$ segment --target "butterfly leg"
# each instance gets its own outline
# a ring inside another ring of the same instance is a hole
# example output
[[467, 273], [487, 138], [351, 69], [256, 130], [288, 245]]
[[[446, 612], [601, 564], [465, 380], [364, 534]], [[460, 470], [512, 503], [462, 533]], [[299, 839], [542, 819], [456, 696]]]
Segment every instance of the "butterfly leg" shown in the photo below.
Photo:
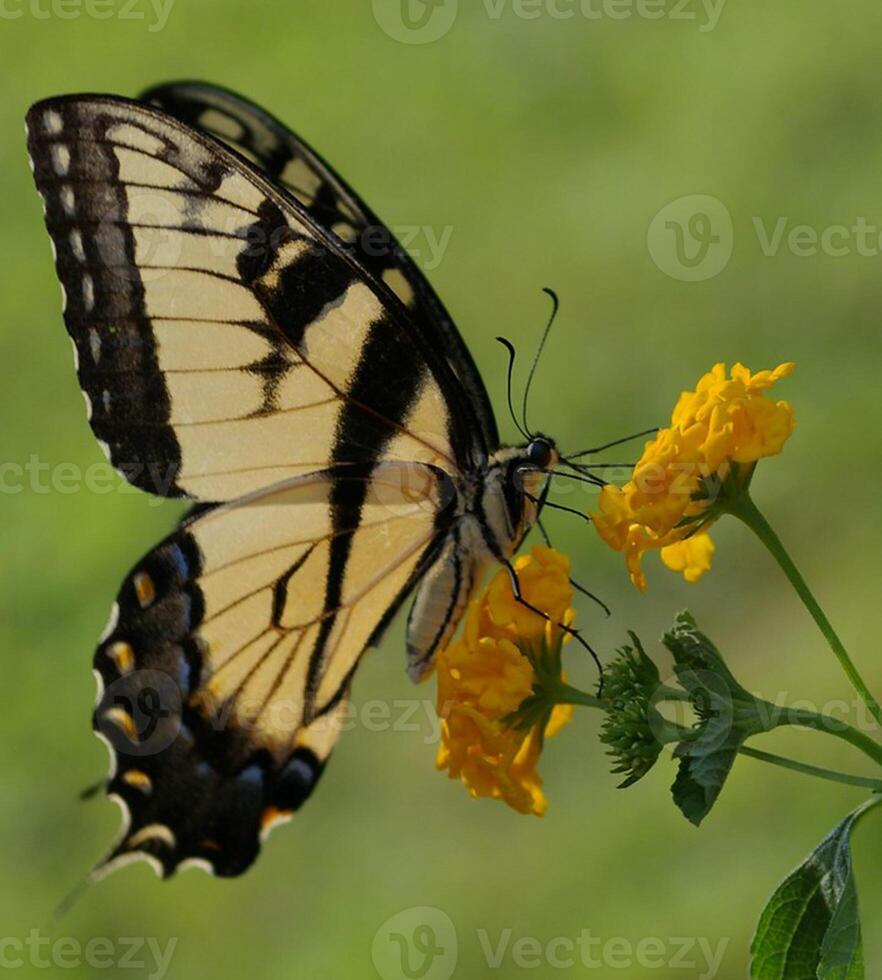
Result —
[[519, 579], [514, 565], [509, 560], [503, 560], [502, 564], [506, 569], [510, 578], [514, 598], [517, 602], [544, 619], [548, 622], [552, 623], [579, 642], [591, 656], [597, 666], [599, 674], [598, 689], [598, 696], [602, 696], [604, 681], [603, 667], [596, 652], [584, 638], [578, 630], [561, 623], [556, 623], [549, 615], [526, 600], [521, 591]]
[[[569, 580], [574, 589], [593, 601], [602, 608], [607, 617], [611, 616], [611, 611], [608, 605], [596, 595], [583, 586], [571, 577]], [[548, 533], [540, 518], [536, 523], [539, 529], [544, 542], [547, 547], [553, 547]]]

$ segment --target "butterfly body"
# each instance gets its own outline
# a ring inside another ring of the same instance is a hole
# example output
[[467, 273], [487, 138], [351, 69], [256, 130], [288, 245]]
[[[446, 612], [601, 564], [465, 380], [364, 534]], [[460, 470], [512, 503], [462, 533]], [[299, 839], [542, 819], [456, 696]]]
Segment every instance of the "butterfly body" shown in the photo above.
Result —
[[[124, 829], [102, 870], [140, 856], [165, 875], [193, 861], [221, 875], [238, 875], [254, 861], [266, 832], [297, 809], [314, 789], [345, 719], [352, 676], [364, 651], [375, 644], [406, 599], [414, 595], [407, 628], [408, 671], [415, 680], [427, 674], [436, 651], [449, 641], [489, 562], [508, 562], [542, 510], [548, 471], [559, 458], [552, 441], [538, 435], [521, 447], [502, 448], [489, 400], [467, 348], [430, 285], [360, 198], [310, 147], [261, 109], [225, 90], [198, 83], [177, 83], [150, 90], [139, 102], [110, 96], [64, 96], [36, 104], [27, 115], [28, 144], [65, 299], [64, 313], [91, 426], [110, 461], [129, 482], [153, 494], [190, 499], [197, 505], [168, 537], [139, 560], [124, 581], [93, 660], [99, 684], [93, 727], [112, 747], [108, 791], [124, 808]], [[377, 228], [389, 246], [377, 252]]]

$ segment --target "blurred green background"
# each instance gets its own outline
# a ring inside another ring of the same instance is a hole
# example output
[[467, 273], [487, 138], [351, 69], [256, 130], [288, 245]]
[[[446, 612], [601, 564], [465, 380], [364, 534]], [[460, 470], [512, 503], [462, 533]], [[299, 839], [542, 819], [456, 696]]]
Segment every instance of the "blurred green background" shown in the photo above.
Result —
[[[879, 403], [882, 291], [882, 105], [878, 47], [882, 6], [858, 0], [845, 9], [819, 0], [726, 3], [715, 25], [695, 0], [654, 20], [637, 4], [516, 8], [464, 1], [448, 33], [429, 43], [409, 44], [397, 1], [173, 2], [165, 24], [144, 0], [98, 19], [73, 0], [9, 0], [0, 15], [3, 290], [0, 347], [3, 463], [46, 463], [46, 472], [23, 483], [4, 468], [0, 642], [3, 654], [0, 822], [0, 934], [4, 937], [132, 937], [177, 938], [169, 977], [371, 978], [374, 933], [392, 915], [420, 905], [444, 910], [459, 933], [458, 977], [524, 975], [509, 955], [494, 969], [481, 950], [503, 936], [577, 939], [585, 928], [603, 941], [660, 938], [672, 957], [671, 936], [729, 942], [717, 978], [743, 978], [754, 921], [773, 886], [862, 795], [741, 759], [714, 813], [698, 832], [671, 806], [669, 761], [628, 792], [618, 792], [596, 737], [599, 718], [585, 711], [542, 757], [550, 810], [541, 821], [468, 796], [435, 770], [431, 729], [362, 724], [343, 738], [315, 799], [270, 841], [256, 867], [239, 880], [219, 881], [193, 871], [161, 884], [144, 864], [126, 868], [91, 890], [57, 926], [49, 922], [54, 905], [102, 853], [118, 829], [118, 811], [103, 798], [79, 804], [76, 793], [106, 772], [106, 752], [90, 731], [92, 649], [123, 573], [172, 523], [180, 509], [114, 486], [109, 494], [70, 489], [77, 471], [104, 460], [88, 429], [60, 316], [59, 292], [24, 149], [21, 119], [32, 100], [85, 89], [133, 95], [149, 84], [184, 76], [216, 80], [262, 103], [317, 146], [391, 225], [427, 228], [450, 239], [431, 275], [481, 365], [507, 436], [515, 435], [504, 411], [504, 356], [493, 337], [502, 331], [529, 351], [548, 316], [541, 286], [555, 286], [564, 306], [535, 382], [531, 418], [571, 450], [664, 421], [679, 391], [717, 360], [742, 360], [755, 369], [794, 359], [799, 371], [779, 389], [797, 407], [798, 430], [782, 457], [760, 467], [756, 499], [788, 544], [877, 693], [882, 689], [880, 576], [882, 443]], [[579, 618], [606, 656], [635, 628], [652, 651], [676, 610], [688, 605], [749, 688], [821, 705], [853, 697], [809, 619], [765, 553], [733, 522], [718, 527], [715, 570], [693, 587], [649, 560], [650, 593], [640, 597], [628, 584], [620, 560], [573, 518], [547, 519], [556, 543], [573, 556], [578, 577], [613, 605], [609, 622], [586, 602]], [[671, 230], [646, 237], [654, 216], [671, 200], [710, 194], [731, 214], [733, 250], [725, 264], [726, 229], [708, 254], [722, 268], [703, 282], [679, 279]], [[876, 814], [857, 834], [856, 853], [870, 976], [882, 976], [882, 846]], [[366, 660], [355, 684], [355, 703], [394, 702], [416, 696], [404, 675], [400, 624]], [[769, 235], [780, 220], [821, 230], [863, 219], [877, 238], [803, 256], [783, 240], [776, 254], [765, 254], [757, 221]], [[701, 977], [704, 959], [693, 949], [694, 966], [642, 966], [619, 953], [602, 968], [539, 966], [533, 976]], [[863, 765], [819, 736], [776, 734], [762, 746], [857, 772]], [[118, 963], [104, 975], [149, 976], [150, 959], [140, 970]], [[571, 676], [588, 685], [592, 669], [571, 654]], [[592, 500], [572, 488], [557, 500], [585, 508]], [[26, 951], [19, 975], [47, 975]], [[63, 975], [101, 975], [83, 964]], [[415, 694], [432, 701], [433, 681]], [[427, 17], [448, 17], [449, 1]]]

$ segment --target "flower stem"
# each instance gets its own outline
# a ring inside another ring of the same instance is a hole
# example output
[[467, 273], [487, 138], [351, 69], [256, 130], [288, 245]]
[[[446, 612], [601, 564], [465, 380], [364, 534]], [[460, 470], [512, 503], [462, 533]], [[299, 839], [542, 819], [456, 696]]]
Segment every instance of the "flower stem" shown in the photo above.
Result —
[[792, 709], [785, 712], [784, 716], [776, 726], [793, 725], [808, 728], [840, 738], [857, 748], [880, 765], [882, 765], [882, 745], [864, 733], [839, 719], [807, 710]]
[[835, 782], [844, 784], [872, 789], [875, 793], [882, 793], [882, 780], [851, 775], [812, 765], [803, 763], [746, 746], [742, 746], [739, 750], [739, 754], [775, 765], [783, 768]]
[[609, 707], [610, 703], [607, 699], [600, 698], [581, 691], [563, 682], [554, 685], [553, 694], [554, 702], [558, 704], [570, 704], [605, 709]]
[[776, 560], [815, 621], [851, 682], [875, 720], [882, 726], [882, 709], [869, 690], [834, 629], [778, 537], [745, 490], [729, 503], [727, 510], [750, 528]]

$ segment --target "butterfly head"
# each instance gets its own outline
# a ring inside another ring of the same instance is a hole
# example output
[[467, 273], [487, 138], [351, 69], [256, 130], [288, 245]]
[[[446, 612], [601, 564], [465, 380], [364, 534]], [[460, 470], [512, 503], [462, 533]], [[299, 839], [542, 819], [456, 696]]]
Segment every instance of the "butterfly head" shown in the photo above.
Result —
[[546, 494], [549, 475], [561, 458], [553, 440], [545, 435], [537, 434], [531, 436], [530, 441], [518, 448], [509, 472], [512, 483], [522, 497], [523, 514], [530, 526], [534, 523]]
[[561, 458], [553, 440], [543, 435], [536, 434], [520, 445], [500, 449], [491, 457], [481, 485], [481, 511], [485, 517], [496, 541], [498, 551], [508, 557], [516, 550], [526, 533], [536, 522], [547, 492], [548, 477]]
[[552, 468], [559, 461], [559, 454], [552, 439], [542, 435], [536, 435], [524, 446], [524, 455], [528, 464], [542, 471]]

